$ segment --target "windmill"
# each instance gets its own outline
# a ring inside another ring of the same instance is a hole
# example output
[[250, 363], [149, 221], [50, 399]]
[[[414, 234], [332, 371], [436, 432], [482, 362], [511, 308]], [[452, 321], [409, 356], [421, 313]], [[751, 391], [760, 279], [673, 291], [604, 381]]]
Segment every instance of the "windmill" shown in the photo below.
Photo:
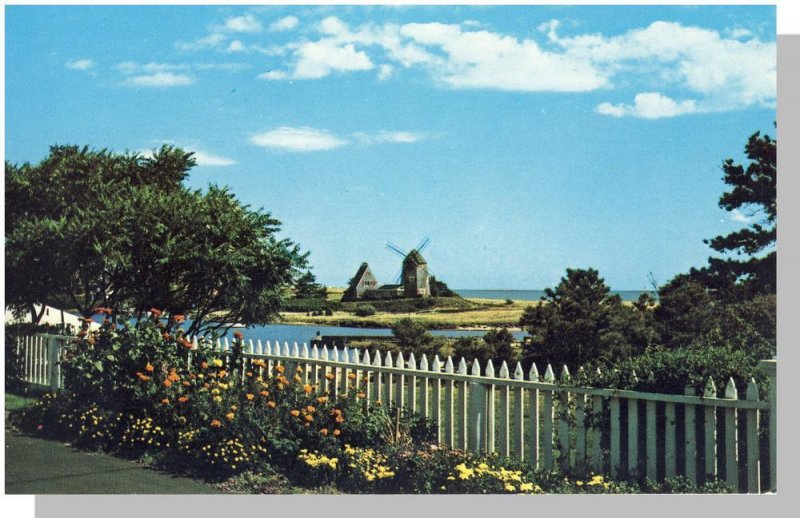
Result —
[[427, 297], [431, 295], [430, 284], [430, 275], [427, 267], [427, 263], [421, 253], [431, 242], [430, 237], [425, 237], [416, 247], [409, 252], [406, 252], [392, 243], [387, 243], [387, 248], [394, 253], [401, 257], [403, 261], [401, 269], [397, 277], [398, 283], [402, 285], [404, 297]]

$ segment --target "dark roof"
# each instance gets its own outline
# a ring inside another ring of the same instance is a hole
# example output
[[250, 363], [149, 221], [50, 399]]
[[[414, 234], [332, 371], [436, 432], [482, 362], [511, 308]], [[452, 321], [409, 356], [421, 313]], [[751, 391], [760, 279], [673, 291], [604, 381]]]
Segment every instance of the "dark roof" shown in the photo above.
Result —
[[355, 288], [369, 268], [368, 263], [362, 263], [353, 279], [353, 281], [349, 288], [355, 290]]
[[414, 249], [404, 258], [404, 264], [408, 262], [412, 262], [417, 265], [424, 264], [428, 264], [424, 258], [418, 250]]

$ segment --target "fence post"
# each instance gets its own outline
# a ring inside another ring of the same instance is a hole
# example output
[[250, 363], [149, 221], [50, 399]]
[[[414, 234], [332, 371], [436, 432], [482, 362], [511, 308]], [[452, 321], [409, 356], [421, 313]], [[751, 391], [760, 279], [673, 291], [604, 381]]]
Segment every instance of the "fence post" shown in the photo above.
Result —
[[[487, 418], [486, 405], [486, 385], [477, 381], [469, 383], [469, 409], [468, 407], [469, 418], [466, 424], [465, 435], [469, 437], [468, 448], [476, 453], [486, 449], [486, 443], [484, 436]], [[480, 365], [477, 359], [474, 359], [470, 374], [479, 380], [481, 373]]]
[[[724, 409], [725, 415], [725, 464], [726, 470], [725, 474], [727, 483], [732, 485], [736, 493], [740, 492], [739, 484], [738, 471], [739, 466], [738, 449], [739, 444], [737, 431], [738, 427], [737, 410], [733, 407], [728, 407]], [[738, 393], [732, 376], [725, 387], [725, 399], [738, 400]]]
[[59, 357], [60, 345], [56, 338], [51, 336], [47, 341], [48, 373], [47, 373], [50, 390], [57, 391], [60, 387], [60, 370]]
[[[717, 477], [716, 421], [716, 406], [710, 405], [705, 407], [704, 439], [705, 453], [705, 481], [711, 480]], [[710, 376], [705, 387], [703, 397], [706, 399], [716, 399], [716, 386]]]
[[[758, 428], [759, 430], [759, 411], [755, 409], [748, 409], [746, 412], [746, 425], [747, 489], [747, 493], [760, 493], [759, 445]], [[753, 401], [759, 401], [759, 392], [754, 378], [751, 378], [746, 390], [746, 400]]]
[[759, 363], [770, 379], [769, 394], [770, 413], [769, 418], [769, 461], [770, 485], [769, 490], [772, 492], [777, 492], [777, 359], [763, 360]]

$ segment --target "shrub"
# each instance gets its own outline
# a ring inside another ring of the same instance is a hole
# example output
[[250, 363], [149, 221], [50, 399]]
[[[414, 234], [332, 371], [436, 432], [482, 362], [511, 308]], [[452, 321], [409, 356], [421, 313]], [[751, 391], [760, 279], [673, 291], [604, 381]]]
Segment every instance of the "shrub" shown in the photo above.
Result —
[[356, 308], [354, 312], [356, 316], [364, 317], [374, 315], [376, 311], [375, 307], [369, 304], [359, 304]]

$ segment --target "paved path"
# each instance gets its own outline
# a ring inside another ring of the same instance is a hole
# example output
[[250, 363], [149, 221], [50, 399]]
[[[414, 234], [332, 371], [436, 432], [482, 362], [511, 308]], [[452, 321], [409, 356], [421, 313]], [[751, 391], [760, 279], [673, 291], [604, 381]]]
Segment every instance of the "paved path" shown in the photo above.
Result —
[[103, 454], [85, 452], [59, 442], [21, 435], [6, 428], [5, 489], [6, 494], [206, 494], [220, 492], [209, 485], [196, 480], [172, 475], [144, 467], [137, 463]]

